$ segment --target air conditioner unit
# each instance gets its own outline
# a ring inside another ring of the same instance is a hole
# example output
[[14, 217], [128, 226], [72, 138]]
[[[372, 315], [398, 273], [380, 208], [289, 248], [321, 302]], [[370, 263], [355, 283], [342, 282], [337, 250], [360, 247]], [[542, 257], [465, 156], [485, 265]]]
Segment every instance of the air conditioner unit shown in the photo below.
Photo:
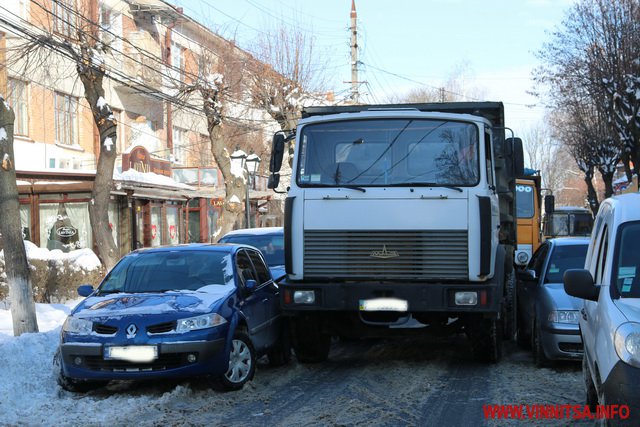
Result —
[[65, 169], [71, 169], [72, 166], [71, 159], [67, 158], [62, 158], [58, 160], [58, 168]]

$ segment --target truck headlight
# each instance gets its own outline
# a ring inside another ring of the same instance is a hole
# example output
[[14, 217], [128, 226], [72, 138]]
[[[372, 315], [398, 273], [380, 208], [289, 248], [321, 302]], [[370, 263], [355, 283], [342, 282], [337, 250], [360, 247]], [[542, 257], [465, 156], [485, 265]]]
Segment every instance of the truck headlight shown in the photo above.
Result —
[[68, 316], [63, 325], [62, 330], [65, 332], [81, 335], [88, 335], [92, 333], [93, 327], [93, 322], [89, 320], [75, 317], [71, 316]]
[[181, 333], [187, 332], [189, 331], [198, 330], [215, 327], [223, 324], [228, 321], [217, 313], [211, 313], [209, 314], [203, 315], [181, 319], [177, 321], [176, 332]]
[[616, 331], [614, 337], [614, 344], [617, 354], [623, 362], [635, 367], [640, 368], [640, 323], [635, 323], [629, 322], [621, 325]]
[[454, 300], [456, 305], [470, 306], [477, 305], [478, 301], [478, 297], [477, 292], [472, 292], [467, 291], [463, 292], [455, 292]]
[[315, 304], [315, 291], [311, 290], [296, 290], [293, 294], [294, 303], [299, 304]]
[[574, 324], [578, 324], [579, 322], [578, 311], [574, 310], [555, 310], [550, 312], [548, 318], [549, 322], [555, 323]]

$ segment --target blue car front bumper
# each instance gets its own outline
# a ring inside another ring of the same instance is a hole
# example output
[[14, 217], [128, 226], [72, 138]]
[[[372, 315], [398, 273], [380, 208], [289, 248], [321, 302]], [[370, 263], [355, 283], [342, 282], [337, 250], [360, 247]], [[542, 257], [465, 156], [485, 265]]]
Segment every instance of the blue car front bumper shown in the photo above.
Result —
[[[105, 357], [105, 349], [110, 343], [65, 342], [60, 345], [63, 374], [68, 377], [77, 379], [98, 380], [135, 380], [172, 377], [178, 378], [205, 375], [216, 375], [225, 373], [228, 368], [228, 351], [225, 351], [226, 343], [225, 337], [207, 341], [195, 341], [161, 342], [153, 345], [157, 345], [157, 358], [148, 362], [135, 362], [118, 359], [109, 359]], [[116, 342], [112, 345], [121, 345]]]

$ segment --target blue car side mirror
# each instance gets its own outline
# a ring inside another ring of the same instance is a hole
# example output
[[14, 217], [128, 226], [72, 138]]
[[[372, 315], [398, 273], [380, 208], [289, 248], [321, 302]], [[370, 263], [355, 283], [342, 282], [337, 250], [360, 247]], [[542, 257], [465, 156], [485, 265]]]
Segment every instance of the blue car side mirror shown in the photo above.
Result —
[[94, 292], [93, 286], [86, 284], [88, 285], [82, 285], [77, 288], [77, 292], [80, 296], [85, 297], [89, 296], [90, 295]]
[[247, 291], [253, 291], [257, 286], [257, 281], [252, 279], [248, 279], [245, 284], [245, 287]]

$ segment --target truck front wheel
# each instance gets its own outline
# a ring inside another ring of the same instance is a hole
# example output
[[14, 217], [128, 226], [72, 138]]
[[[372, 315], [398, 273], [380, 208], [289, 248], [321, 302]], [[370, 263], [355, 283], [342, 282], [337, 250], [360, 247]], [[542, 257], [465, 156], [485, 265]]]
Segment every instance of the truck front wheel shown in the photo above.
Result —
[[291, 320], [291, 329], [293, 345], [297, 359], [302, 363], [319, 363], [327, 360], [330, 348], [331, 340], [331, 336], [323, 332], [320, 320], [317, 316], [309, 315], [296, 317]]
[[473, 316], [468, 318], [465, 327], [467, 335], [471, 343], [474, 360], [482, 362], [496, 363], [501, 359], [502, 353], [502, 334], [501, 325], [498, 319], [494, 318], [482, 318]]

